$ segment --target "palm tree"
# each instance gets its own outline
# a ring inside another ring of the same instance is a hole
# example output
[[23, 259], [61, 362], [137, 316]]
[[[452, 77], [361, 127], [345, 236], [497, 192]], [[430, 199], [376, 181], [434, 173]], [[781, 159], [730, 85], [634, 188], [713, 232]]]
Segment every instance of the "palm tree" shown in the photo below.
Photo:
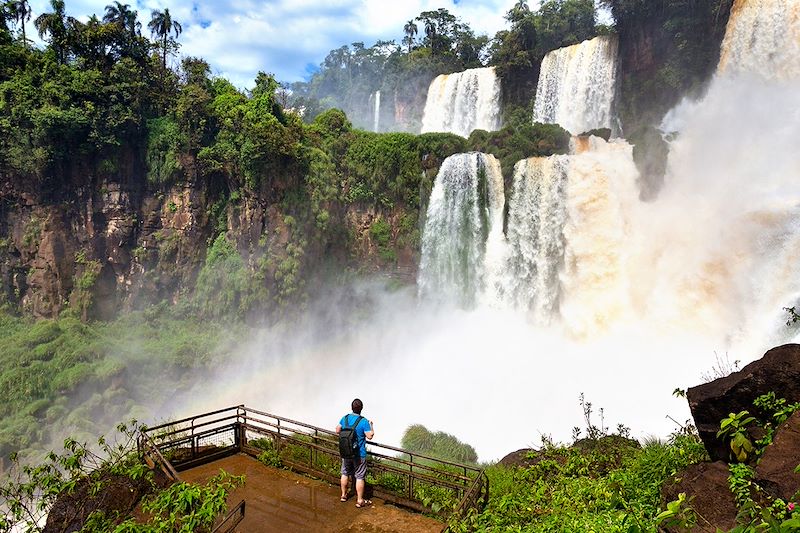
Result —
[[506, 18], [508, 20], [513, 24], [518, 22], [530, 14], [530, 9], [527, 0], [518, 0], [511, 10], [507, 13]]
[[22, 29], [23, 43], [27, 43], [26, 39], [25, 22], [31, 18], [31, 9], [28, 0], [10, 0], [7, 5], [12, 17], [17, 24], [21, 24]]
[[127, 30], [132, 38], [138, 35], [141, 29], [141, 24], [137, 19], [137, 11], [130, 10], [130, 5], [121, 3], [115, 0], [113, 4], [106, 6], [103, 21], [107, 23], [119, 25], [122, 29]]
[[40, 37], [44, 39], [46, 34], [50, 34], [50, 46], [55, 52], [59, 63], [64, 64], [66, 60], [67, 36], [67, 32], [65, 8], [65, 4], [64, 0], [51, 0], [52, 13], [44, 13], [38, 16], [34, 21], [34, 25], [39, 33]]
[[437, 27], [435, 22], [431, 18], [426, 18], [424, 22], [424, 30], [431, 50], [431, 54], [435, 56], [436, 48], [435, 50], [436, 41]]
[[418, 28], [413, 19], [406, 22], [404, 29], [404, 33], [406, 34], [406, 38], [404, 40], [408, 45], [408, 50], [410, 53], [414, 37], [418, 32]]
[[163, 54], [162, 59], [162, 66], [166, 71], [166, 58], [168, 47], [168, 38], [170, 33], [174, 31], [176, 39], [182, 31], [181, 25], [176, 21], [172, 20], [168, 9], [166, 7], [163, 12], [156, 10], [152, 11], [151, 20], [148, 25], [152, 33], [161, 37], [162, 41]]

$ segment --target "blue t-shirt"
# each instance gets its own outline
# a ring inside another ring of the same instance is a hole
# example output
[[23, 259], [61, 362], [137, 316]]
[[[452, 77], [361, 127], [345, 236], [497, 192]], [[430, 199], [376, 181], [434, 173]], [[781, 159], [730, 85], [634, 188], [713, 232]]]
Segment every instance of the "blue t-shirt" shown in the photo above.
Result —
[[[366, 449], [366, 439], [365, 432], [370, 430], [370, 426], [369, 422], [366, 418], [362, 418], [355, 429], [356, 436], [359, 448], [359, 456], [363, 458], [367, 456]], [[339, 425], [343, 428], [352, 426], [360, 415], [352, 413], [342, 417], [339, 423]]]

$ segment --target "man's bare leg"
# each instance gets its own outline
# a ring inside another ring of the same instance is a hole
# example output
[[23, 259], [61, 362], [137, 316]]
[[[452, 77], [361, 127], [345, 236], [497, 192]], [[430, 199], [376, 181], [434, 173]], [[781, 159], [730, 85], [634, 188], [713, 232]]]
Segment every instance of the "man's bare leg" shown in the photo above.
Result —
[[365, 487], [365, 483], [364, 479], [356, 479], [356, 483], [357, 501], [359, 504], [363, 503], [365, 499], [364, 496]]
[[349, 481], [349, 476], [343, 475], [342, 474], [340, 482], [341, 488], [341, 496], [342, 500], [347, 498], [347, 493]]

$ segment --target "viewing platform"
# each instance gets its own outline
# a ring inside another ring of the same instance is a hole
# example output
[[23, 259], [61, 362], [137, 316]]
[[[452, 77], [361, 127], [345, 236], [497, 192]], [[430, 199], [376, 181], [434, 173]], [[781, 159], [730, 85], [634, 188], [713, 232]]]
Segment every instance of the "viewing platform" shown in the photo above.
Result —
[[447, 531], [447, 520], [473, 509], [480, 511], [488, 501], [489, 487], [485, 473], [477, 467], [441, 460], [379, 443], [368, 442], [367, 496], [374, 504], [362, 509], [355, 508], [355, 495], [346, 502], [340, 502], [338, 438], [336, 432], [242, 406], [235, 406], [179, 420], [144, 430], [139, 437], [138, 446], [150, 465], [161, 469], [170, 479], [202, 484], [223, 470], [233, 475], [245, 475], [245, 484], [231, 493], [228, 500], [229, 512], [218, 520], [212, 532], [365, 531], [379, 533], [434, 532]]

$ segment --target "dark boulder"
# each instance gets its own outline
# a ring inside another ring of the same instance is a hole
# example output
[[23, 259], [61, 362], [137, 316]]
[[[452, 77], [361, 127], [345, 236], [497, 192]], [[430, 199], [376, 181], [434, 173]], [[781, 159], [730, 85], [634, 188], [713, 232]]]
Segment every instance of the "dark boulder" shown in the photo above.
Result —
[[721, 421], [731, 413], [737, 413], [743, 410], [754, 412], [753, 401], [762, 395], [773, 391], [778, 398], [784, 398], [790, 403], [800, 401], [800, 344], [787, 344], [770, 350], [759, 360], [749, 364], [741, 370], [730, 375], [699, 386], [688, 389], [687, 396], [692, 414], [701, 439], [712, 460], [729, 460], [729, 449], [726, 443], [716, 437]]
[[508, 454], [499, 461], [498, 465], [504, 466], [510, 468], [523, 468], [531, 466], [538, 463], [541, 459], [537, 450], [530, 448], [526, 448], [515, 451]]
[[[675, 476], [662, 487], [662, 493], [663, 508], [669, 502], [677, 500], [680, 493], [686, 493], [689, 505], [695, 512], [697, 516], [697, 525], [692, 529], [692, 533], [715, 533], [720, 529], [727, 532], [736, 526], [737, 507], [732, 493], [728, 486], [729, 467], [724, 461], [698, 463], [691, 465]], [[663, 531], [674, 533], [682, 532], [683, 530], [663, 527]]]
[[91, 514], [96, 511], [104, 513], [107, 517], [124, 519], [133, 511], [143, 496], [154, 489], [167, 487], [172, 482], [159, 470], [155, 470], [153, 479], [142, 478], [135, 480], [127, 476], [102, 472], [93, 472], [92, 479], [86, 478], [77, 482], [72, 490], [60, 494], [49, 511], [43, 533], [68, 533], [80, 531]]
[[755, 481], [764, 489], [775, 498], [781, 498], [785, 501], [790, 501], [800, 489], [800, 474], [795, 472], [795, 468], [800, 464], [800, 412], [796, 412], [783, 424], [777, 429], [773, 443], [767, 447], [755, 470]]

